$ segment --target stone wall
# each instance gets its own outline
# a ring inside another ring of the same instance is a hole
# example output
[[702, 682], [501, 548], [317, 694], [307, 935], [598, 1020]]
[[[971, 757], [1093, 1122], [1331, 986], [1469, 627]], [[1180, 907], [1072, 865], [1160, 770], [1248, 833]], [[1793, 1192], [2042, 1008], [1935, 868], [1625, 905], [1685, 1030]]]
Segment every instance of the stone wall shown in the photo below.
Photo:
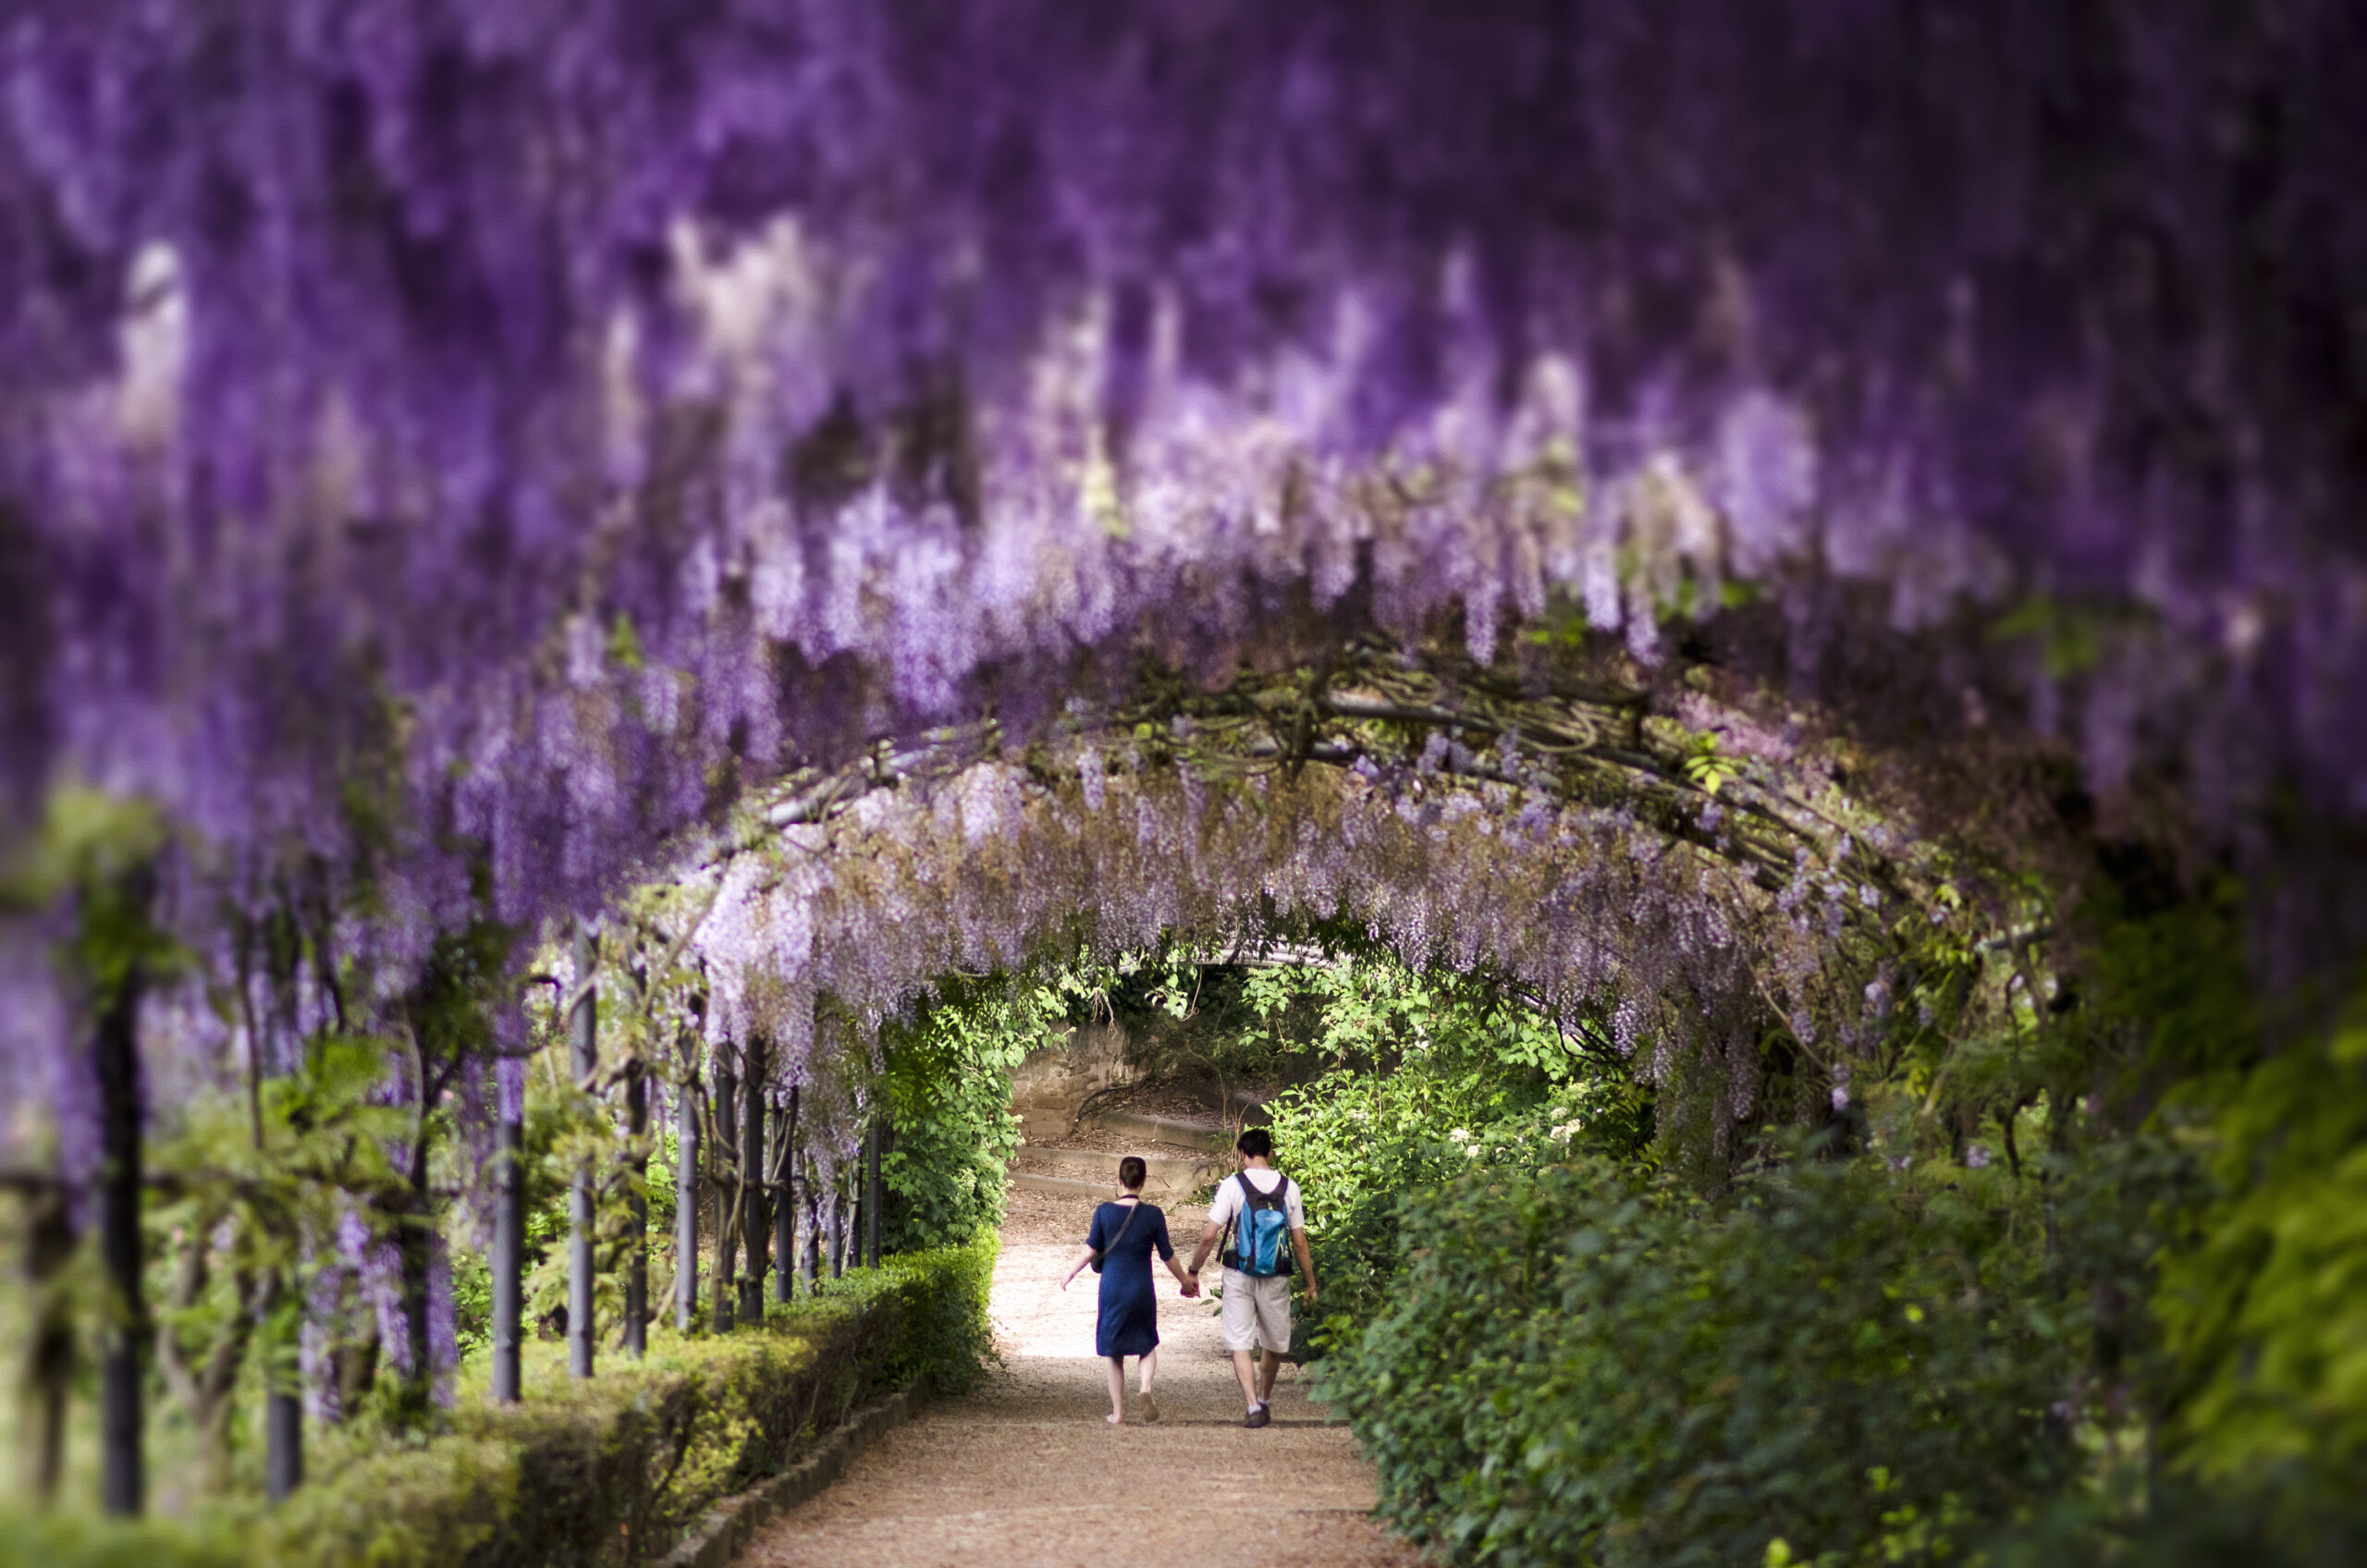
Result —
[[1012, 1108], [1023, 1120], [1024, 1134], [1031, 1140], [1064, 1134], [1082, 1102], [1096, 1090], [1132, 1079], [1133, 1073], [1125, 1060], [1126, 1032], [1117, 1024], [1096, 1024], [1072, 1029], [1063, 1040], [1036, 1049], [1013, 1072]]

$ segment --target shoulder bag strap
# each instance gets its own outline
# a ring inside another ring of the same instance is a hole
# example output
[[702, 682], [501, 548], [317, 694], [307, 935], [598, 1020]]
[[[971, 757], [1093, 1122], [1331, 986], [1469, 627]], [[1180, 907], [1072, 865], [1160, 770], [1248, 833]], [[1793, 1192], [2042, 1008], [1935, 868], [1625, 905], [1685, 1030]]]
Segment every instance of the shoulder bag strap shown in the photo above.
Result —
[[1143, 1207], [1143, 1200], [1137, 1198], [1136, 1202], [1129, 1208], [1126, 1219], [1116, 1232], [1104, 1246], [1095, 1252], [1093, 1261], [1097, 1267], [1100, 1265], [1131, 1226], [1132, 1220]]

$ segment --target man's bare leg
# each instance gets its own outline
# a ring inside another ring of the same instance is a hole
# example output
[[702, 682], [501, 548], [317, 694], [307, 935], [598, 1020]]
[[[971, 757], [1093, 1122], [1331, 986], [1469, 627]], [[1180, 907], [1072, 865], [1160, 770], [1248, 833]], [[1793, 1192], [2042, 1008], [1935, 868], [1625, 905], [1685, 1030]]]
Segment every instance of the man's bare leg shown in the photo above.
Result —
[[1254, 1408], [1260, 1401], [1257, 1372], [1253, 1366], [1250, 1352], [1246, 1351], [1233, 1351], [1232, 1355], [1237, 1378], [1245, 1396], [1245, 1405]]
[[1262, 1349], [1259, 1357], [1257, 1403], [1269, 1404], [1271, 1391], [1278, 1374], [1282, 1357], [1269, 1349]]

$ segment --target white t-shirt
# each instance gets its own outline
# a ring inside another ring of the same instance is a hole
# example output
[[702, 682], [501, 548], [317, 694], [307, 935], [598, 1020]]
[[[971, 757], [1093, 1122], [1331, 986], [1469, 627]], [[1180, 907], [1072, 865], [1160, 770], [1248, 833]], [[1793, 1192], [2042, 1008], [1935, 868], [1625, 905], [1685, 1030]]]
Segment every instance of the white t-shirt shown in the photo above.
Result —
[[1208, 1212], [1208, 1221], [1221, 1228], [1233, 1221], [1240, 1212], [1243, 1203], [1240, 1182], [1244, 1178], [1253, 1182], [1260, 1195], [1270, 1195], [1275, 1190], [1273, 1182], [1279, 1180], [1282, 1184], [1288, 1224], [1294, 1230], [1305, 1230], [1305, 1220], [1302, 1194], [1296, 1182], [1274, 1170], [1245, 1170], [1219, 1182]]

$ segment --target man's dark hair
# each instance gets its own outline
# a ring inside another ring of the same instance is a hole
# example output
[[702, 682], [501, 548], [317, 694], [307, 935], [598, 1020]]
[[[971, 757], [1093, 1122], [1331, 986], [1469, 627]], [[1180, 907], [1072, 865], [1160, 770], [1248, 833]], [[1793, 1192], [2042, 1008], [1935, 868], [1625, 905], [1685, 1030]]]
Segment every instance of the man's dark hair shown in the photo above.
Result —
[[1250, 1128], [1245, 1130], [1237, 1138], [1236, 1148], [1245, 1157], [1271, 1158], [1273, 1145], [1270, 1133], [1265, 1128]]
[[1118, 1174], [1122, 1187], [1130, 1191], [1141, 1188], [1147, 1178], [1147, 1164], [1141, 1157], [1129, 1155], [1122, 1158], [1119, 1164]]

